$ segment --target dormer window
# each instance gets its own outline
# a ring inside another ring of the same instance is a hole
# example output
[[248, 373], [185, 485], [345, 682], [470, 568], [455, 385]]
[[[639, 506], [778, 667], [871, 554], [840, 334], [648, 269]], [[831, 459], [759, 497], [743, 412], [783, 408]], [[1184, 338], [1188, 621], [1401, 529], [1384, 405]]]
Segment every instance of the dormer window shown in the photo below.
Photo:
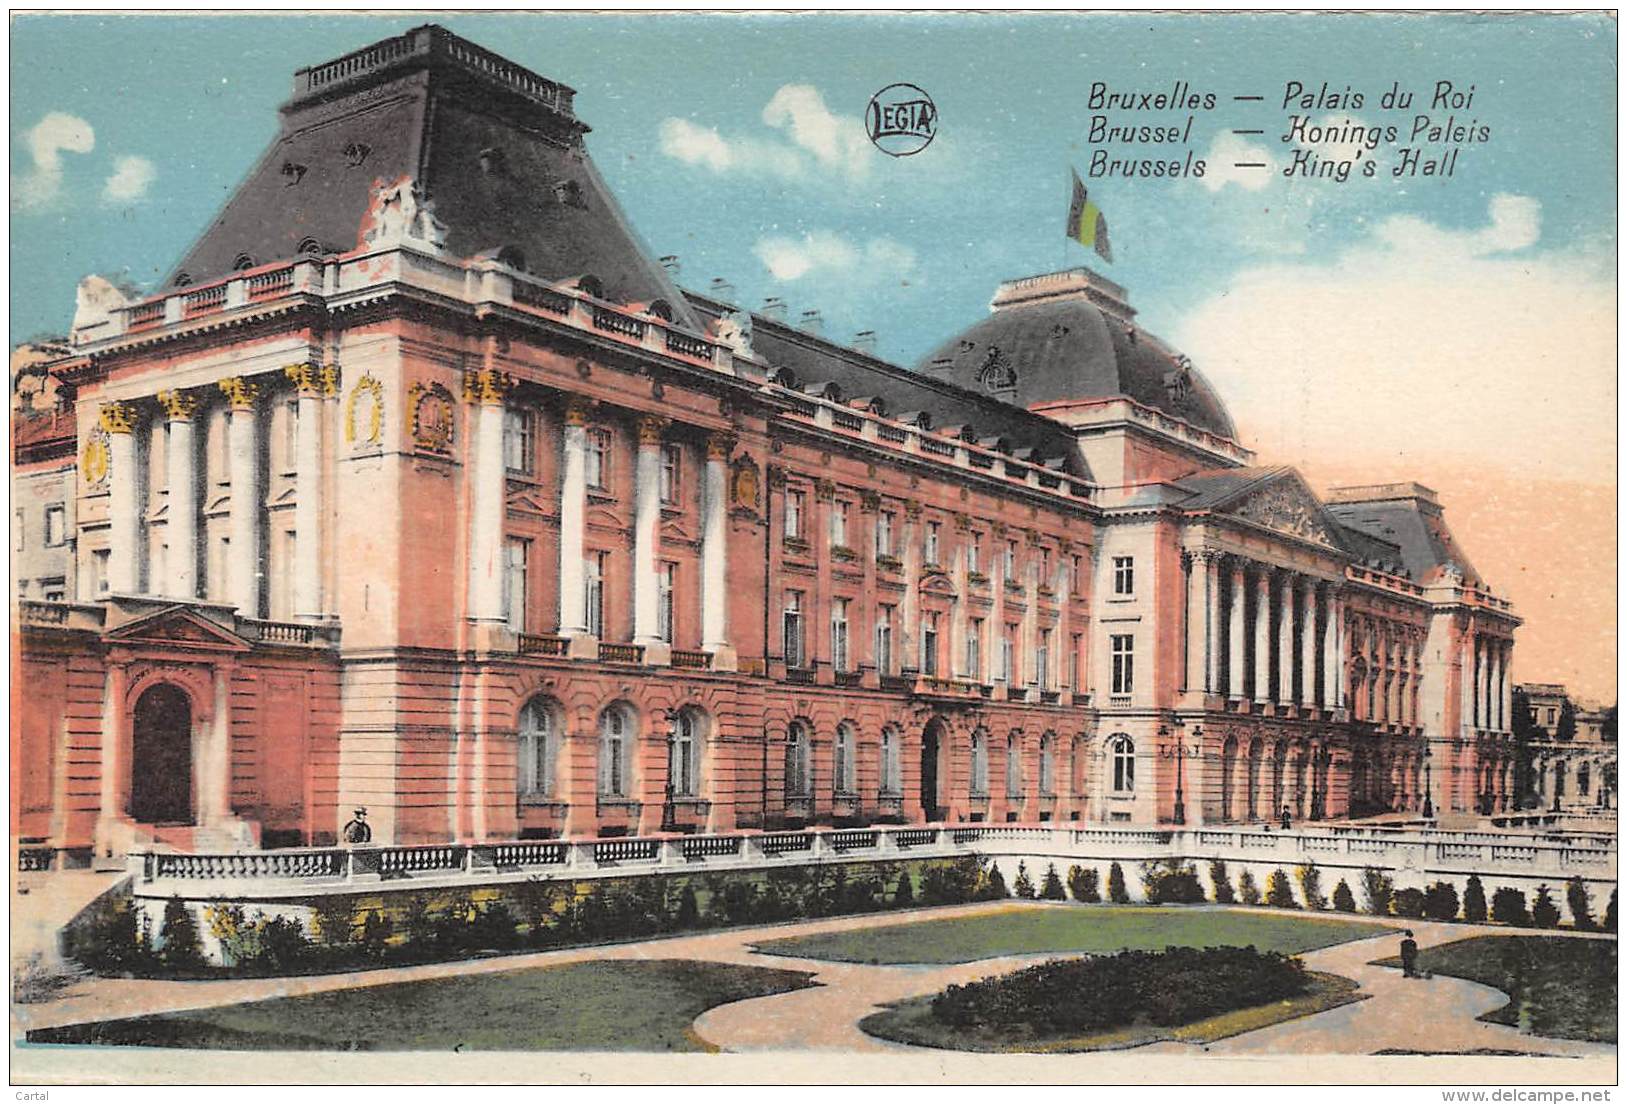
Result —
[[298, 185], [308, 169], [305, 165], [293, 162], [284, 162], [281, 168], [281, 173], [284, 179], [285, 186]]
[[252, 256], [246, 253], [242, 253], [237, 255], [232, 264], [233, 271], [245, 271], [256, 267], [256, 262]]
[[586, 209], [586, 203], [580, 184], [573, 180], [564, 180], [555, 183], [553, 189], [557, 202], [563, 205], [582, 209]]
[[525, 252], [517, 246], [509, 245], [501, 248], [498, 252], [496, 258], [500, 264], [504, 265], [514, 270], [522, 272], [527, 271]]
[[657, 299], [650, 304], [646, 313], [669, 323], [673, 321], [673, 313], [671, 305], [665, 299]]
[[346, 146], [343, 152], [347, 165], [351, 167], [361, 166], [371, 152], [371, 148], [367, 143], [353, 142]]
[[506, 154], [504, 150], [496, 147], [488, 147], [479, 151], [477, 156], [480, 167], [483, 173], [493, 176], [506, 176], [507, 167]]
[[296, 251], [298, 255], [320, 256], [326, 252], [321, 243], [313, 237], [307, 237], [300, 242]]
[[577, 282], [578, 289], [581, 293], [597, 299], [604, 299], [604, 291], [602, 283], [598, 278], [591, 275], [581, 277]]

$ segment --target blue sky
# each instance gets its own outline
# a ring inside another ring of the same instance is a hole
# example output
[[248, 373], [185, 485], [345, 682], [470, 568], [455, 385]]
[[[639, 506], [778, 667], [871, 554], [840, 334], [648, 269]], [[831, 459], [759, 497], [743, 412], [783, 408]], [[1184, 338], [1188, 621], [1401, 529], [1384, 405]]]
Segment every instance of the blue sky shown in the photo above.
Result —
[[[1516, 193], [1541, 203], [1544, 248], [1614, 240], [1614, 25], [1603, 17], [1063, 16], [449, 16], [443, 24], [576, 89], [594, 157], [653, 250], [682, 256], [686, 284], [727, 276], [747, 304], [780, 294], [797, 310], [820, 307], [834, 336], [876, 328], [884, 354], [911, 362], [982, 313], [997, 280], [1088, 260], [1061, 238], [1070, 162], [1086, 169], [1089, 85], [1153, 91], [1182, 80], [1221, 95], [1221, 108], [1198, 117], [1193, 143], [1200, 157], [1225, 127], [1262, 125], [1274, 140], [1284, 82], [1351, 84], [1374, 95], [1395, 80], [1423, 91], [1439, 78], [1478, 86], [1474, 115], [1493, 126], [1493, 141], [1466, 155], [1453, 182], [1275, 182], [1260, 190], [1143, 180], [1095, 182], [1092, 191], [1108, 215], [1118, 262], [1102, 269], [1129, 288], [1146, 324], [1164, 334], [1240, 269], [1270, 258], [1333, 259], [1381, 216], [1411, 214], [1447, 229], [1482, 225], [1492, 193]], [[60, 153], [50, 202], [13, 205], [13, 339], [67, 325], [77, 278], [94, 269], [151, 281], [168, 269], [271, 138], [292, 71], [406, 28], [416, 17], [25, 16], [12, 21], [13, 184], [34, 169], [28, 132], [52, 111], [82, 119], [95, 132], [92, 150]], [[899, 79], [927, 88], [940, 108], [940, 138], [921, 156], [893, 160], [862, 144], [822, 160], [796, 144], [784, 111], [775, 127], [764, 112], [786, 86], [813, 90], [817, 104], [840, 121], [858, 118], [873, 91]], [[1262, 93], [1263, 105], [1229, 105], [1229, 95]], [[1181, 117], [1169, 112], [1115, 121], [1160, 123]], [[105, 189], [122, 164], [124, 188]]]

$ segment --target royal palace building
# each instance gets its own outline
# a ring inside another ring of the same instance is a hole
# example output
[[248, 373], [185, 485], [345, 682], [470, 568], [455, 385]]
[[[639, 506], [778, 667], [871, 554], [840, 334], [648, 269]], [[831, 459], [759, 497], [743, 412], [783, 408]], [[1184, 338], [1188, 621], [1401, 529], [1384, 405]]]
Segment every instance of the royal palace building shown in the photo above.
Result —
[[417, 843], [906, 822], [1093, 822], [1156, 825], [1365, 818], [1450, 823], [1513, 807], [1510, 661], [1517, 618], [1455, 543], [1435, 493], [1412, 483], [1313, 491], [1292, 468], [1259, 463], [1201, 371], [1138, 323], [1125, 289], [1083, 268], [1002, 282], [989, 312], [913, 368], [878, 359], [870, 334], [839, 342], [776, 301], [745, 310], [721, 279], [695, 291], [641, 245], [590, 158], [572, 91], [433, 26], [297, 72], [275, 142], [152, 295], [87, 277], [67, 339], [14, 357], [15, 652], [12, 748], [13, 836], [66, 857], [115, 857], [153, 843], [201, 851], [330, 843], [360, 806], [378, 842]]

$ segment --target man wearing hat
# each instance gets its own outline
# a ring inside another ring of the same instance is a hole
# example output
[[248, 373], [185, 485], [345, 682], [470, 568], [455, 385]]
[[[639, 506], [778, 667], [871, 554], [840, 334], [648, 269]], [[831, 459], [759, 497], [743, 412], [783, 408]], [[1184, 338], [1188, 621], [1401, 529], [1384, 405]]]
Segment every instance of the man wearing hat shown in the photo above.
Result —
[[1409, 978], [1416, 978], [1421, 977], [1416, 970], [1418, 947], [1411, 930], [1405, 930], [1400, 946], [1400, 956], [1402, 961], [1404, 977]]
[[371, 829], [366, 820], [367, 810], [363, 807], [359, 807], [354, 810], [354, 817], [343, 827], [342, 837], [345, 842], [351, 844], [359, 844], [371, 842]]

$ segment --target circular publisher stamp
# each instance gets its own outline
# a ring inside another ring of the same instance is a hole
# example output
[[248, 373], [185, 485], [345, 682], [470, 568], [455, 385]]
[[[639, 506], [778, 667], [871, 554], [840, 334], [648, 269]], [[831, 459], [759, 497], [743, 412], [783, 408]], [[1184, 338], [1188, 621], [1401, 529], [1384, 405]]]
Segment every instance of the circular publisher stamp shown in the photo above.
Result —
[[917, 86], [907, 83], [896, 83], [884, 87], [871, 98], [866, 111], [866, 128], [870, 140], [881, 151], [895, 157], [911, 156], [920, 152], [930, 145], [936, 135], [938, 114], [936, 106], [929, 94]]

